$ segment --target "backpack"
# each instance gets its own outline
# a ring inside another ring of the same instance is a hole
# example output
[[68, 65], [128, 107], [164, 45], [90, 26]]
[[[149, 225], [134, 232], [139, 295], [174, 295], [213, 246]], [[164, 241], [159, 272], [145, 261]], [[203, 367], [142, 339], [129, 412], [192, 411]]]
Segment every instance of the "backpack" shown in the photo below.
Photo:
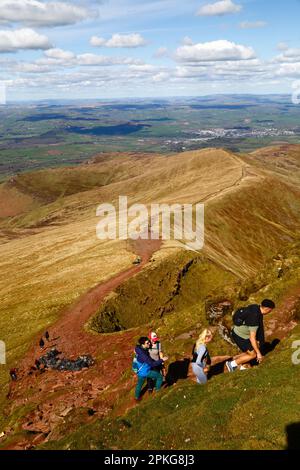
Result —
[[142, 363], [138, 361], [136, 355], [135, 355], [132, 362], [132, 369], [134, 373], [140, 377], [147, 377], [147, 376], [151, 369], [151, 366], [145, 363]]
[[247, 315], [248, 312], [247, 311], [245, 308], [241, 308], [234, 312], [232, 318], [233, 318], [233, 322], [235, 326], [240, 326], [245, 324], [245, 322]]

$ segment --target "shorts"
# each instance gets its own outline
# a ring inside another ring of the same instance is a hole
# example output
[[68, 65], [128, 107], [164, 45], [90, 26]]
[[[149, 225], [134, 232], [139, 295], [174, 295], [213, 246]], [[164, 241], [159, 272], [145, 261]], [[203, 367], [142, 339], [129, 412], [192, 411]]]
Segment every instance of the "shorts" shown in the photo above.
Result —
[[242, 338], [235, 333], [233, 329], [232, 331], [232, 338], [242, 352], [244, 352], [253, 351], [254, 349], [251, 343], [250, 339], [246, 339]]

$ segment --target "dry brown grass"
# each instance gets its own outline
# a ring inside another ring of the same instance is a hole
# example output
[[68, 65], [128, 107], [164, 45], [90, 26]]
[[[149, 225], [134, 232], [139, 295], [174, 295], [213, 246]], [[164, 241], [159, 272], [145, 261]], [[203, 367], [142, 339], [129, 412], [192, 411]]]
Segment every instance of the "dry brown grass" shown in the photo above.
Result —
[[[265, 258], [290, 241], [299, 229], [299, 195], [294, 183], [292, 187], [279, 179], [290, 170], [289, 165], [278, 173], [270, 174], [270, 164], [265, 165], [263, 157], [238, 157], [224, 150], [206, 149], [172, 156], [122, 155], [107, 158], [100, 156], [100, 162], [75, 168], [50, 170], [18, 176], [16, 186], [2, 186], [0, 208], [10, 201], [16, 201], [17, 212], [24, 211], [21, 215], [6, 218], [0, 226], [5, 235], [0, 250], [1, 339], [6, 341], [8, 350], [8, 366], [12, 365], [29, 346], [33, 336], [53, 322], [64, 308], [90, 288], [129, 266], [134, 258], [133, 254], [127, 251], [125, 242], [101, 242], [96, 238], [95, 231], [97, 220], [95, 213], [97, 205], [102, 202], [117, 202], [119, 195], [127, 195], [130, 203], [137, 202], [194, 203], [203, 201], [207, 205], [205, 254], [220, 266], [238, 276], [245, 277], [254, 273], [258, 266], [264, 263]], [[158, 261], [173, 252], [166, 243], [157, 257]], [[1, 368], [1, 384], [6, 381], [5, 369]], [[267, 193], [260, 189], [267, 186]]]

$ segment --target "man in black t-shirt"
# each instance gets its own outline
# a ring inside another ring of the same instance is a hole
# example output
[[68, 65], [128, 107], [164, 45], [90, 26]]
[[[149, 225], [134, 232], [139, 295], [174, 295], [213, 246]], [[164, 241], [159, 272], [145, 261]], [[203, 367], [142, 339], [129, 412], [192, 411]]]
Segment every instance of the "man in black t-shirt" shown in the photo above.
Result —
[[260, 305], [254, 304], [245, 308], [243, 312], [243, 321], [241, 325], [234, 325], [232, 332], [232, 338], [242, 352], [243, 353], [234, 360], [226, 362], [226, 366], [229, 372], [233, 372], [238, 369], [238, 367], [256, 358], [259, 363], [264, 359], [260, 351], [260, 347], [264, 344], [264, 331], [263, 316], [271, 312], [275, 307], [273, 300], [265, 299]]

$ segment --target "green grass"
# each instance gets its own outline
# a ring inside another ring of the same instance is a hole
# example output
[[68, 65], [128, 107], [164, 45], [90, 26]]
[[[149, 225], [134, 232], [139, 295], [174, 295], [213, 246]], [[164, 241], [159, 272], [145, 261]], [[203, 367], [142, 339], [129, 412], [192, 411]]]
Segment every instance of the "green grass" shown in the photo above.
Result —
[[300, 376], [300, 366], [291, 363], [292, 343], [300, 337], [300, 327], [296, 327], [291, 336], [283, 342], [267, 357], [262, 365], [249, 370], [213, 377], [206, 386], [200, 386], [187, 380], [180, 380], [176, 386], [164, 390], [152, 398], [144, 401], [126, 414], [116, 419], [106, 419], [82, 427], [76, 432], [59, 441], [46, 444], [42, 448], [51, 449], [184, 449], [192, 450], [201, 449], [254, 449], [258, 450], [283, 449], [287, 446], [286, 435], [286, 426], [300, 420], [300, 406], [298, 388]]

